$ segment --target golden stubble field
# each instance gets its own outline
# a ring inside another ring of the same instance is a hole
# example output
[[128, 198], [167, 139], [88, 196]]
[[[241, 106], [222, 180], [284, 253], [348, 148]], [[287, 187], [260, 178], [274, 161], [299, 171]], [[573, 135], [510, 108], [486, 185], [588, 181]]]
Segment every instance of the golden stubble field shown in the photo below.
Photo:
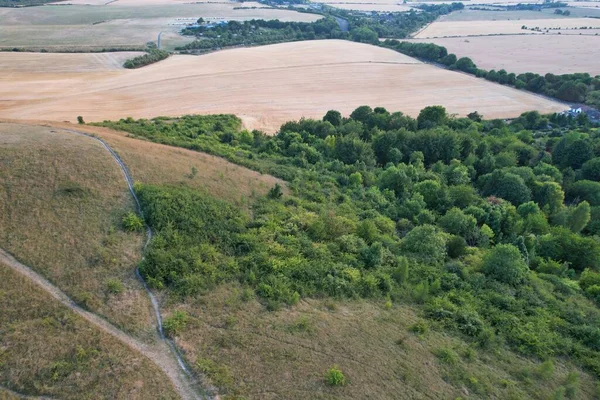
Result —
[[[242, 118], [246, 128], [275, 132], [283, 122], [304, 117], [320, 118], [330, 109], [335, 108], [347, 115], [358, 106], [366, 104], [397, 110], [416, 116], [421, 109], [432, 104], [442, 104], [452, 113], [463, 115], [476, 110], [488, 118], [509, 118], [534, 109], [544, 113], [562, 111], [566, 106], [547, 99], [466, 75], [437, 68], [390, 50], [346, 41], [328, 40], [291, 43], [223, 51], [201, 56], [174, 56], [162, 62], [137, 70], [119, 70], [108, 66], [106, 72], [87, 72], [79, 73], [48, 71], [47, 65], [54, 62], [55, 54], [37, 54], [38, 59], [5, 70], [10, 72], [0, 76], [0, 118], [74, 121], [81, 115], [87, 122], [128, 117], [145, 118], [166, 115], [232, 113]], [[0, 64], [9, 65], [12, 54], [1, 54]]]
[[600, 74], [600, 64], [598, 60], [600, 56], [600, 36], [587, 36], [557, 35], [550, 37], [543, 35], [530, 35], [526, 36], [504, 36], [456, 38], [414, 39], [410, 42], [431, 43], [446, 47], [449, 53], [453, 53], [460, 57], [469, 57], [481, 68], [488, 70], [495, 69], [495, 70], [504, 69], [510, 72], [518, 73], [533, 72], [543, 74], [547, 73], [562, 74], [581, 72], [586, 72], [592, 75]]
[[[432, 23], [413, 36], [418, 39], [432, 38], [475, 36], [498, 35], [542, 35], [544, 30], [549, 30], [548, 33], [555, 34], [559, 32], [563, 35], [568, 34], [578, 34], [594, 35], [600, 32], [600, 19], [592, 18], [564, 18], [560, 19], [552, 18], [551, 19], [513, 20], [479, 21], [441, 21]], [[534, 31], [527, 29], [522, 29], [523, 25], [529, 28], [539, 28], [541, 31]], [[518, 47], [520, 38], [516, 36], [514, 44]], [[547, 40], [552, 41], [554, 37]], [[585, 27], [587, 29], [579, 29]]]

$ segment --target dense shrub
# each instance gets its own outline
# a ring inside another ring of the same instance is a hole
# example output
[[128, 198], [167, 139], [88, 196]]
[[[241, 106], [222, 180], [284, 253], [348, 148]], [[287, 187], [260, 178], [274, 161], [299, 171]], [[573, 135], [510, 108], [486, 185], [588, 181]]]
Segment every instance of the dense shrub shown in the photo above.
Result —
[[332, 366], [327, 372], [325, 376], [325, 380], [328, 385], [333, 386], [342, 386], [346, 384], [346, 380], [345, 377], [342, 372], [337, 366]]
[[123, 217], [122, 221], [122, 225], [125, 230], [130, 232], [139, 231], [143, 230], [144, 226], [144, 222], [139, 216], [132, 212], [131, 212]]

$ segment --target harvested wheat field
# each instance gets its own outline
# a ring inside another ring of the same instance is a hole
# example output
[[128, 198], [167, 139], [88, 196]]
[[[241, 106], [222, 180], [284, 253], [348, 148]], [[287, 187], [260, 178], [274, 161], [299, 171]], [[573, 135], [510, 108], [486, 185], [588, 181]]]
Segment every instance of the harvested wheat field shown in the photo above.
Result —
[[567, 2], [567, 3], [570, 7], [587, 8], [600, 8], [600, 1], [576, 1], [574, 2]]
[[[590, 18], [568, 18], [560, 19], [552, 18], [554, 19], [520, 20], [474, 21], [447, 21], [435, 22], [429, 25], [424, 29], [418, 32], [414, 37], [419, 39], [424, 38], [452, 37], [473, 36], [500, 35], [517, 35], [521, 34], [526, 35], [536, 34], [541, 35], [541, 31], [550, 30], [549, 33], [557, 33], [559, 30], [563, 34], [573, 31], [572, 33], [581, 33], [579, 28], [586, 27], [585, 34], [594, 34], [600, 31], [600, 19]], [[540, 31], [532, 31], [531, 28], [539, 28]], [[523, 25], [530, 29], [522, 29]], [[519, 38], [515, 38], [518, 44]]]
[[402, 3], [402, 1], [394, 0], [325, 0], [324, 4], [341, 9], [361, 11], [395, 12], [405, 12], [414, 8], [412, 6]]
[[12, 73], [26, 71], [36, 71], [42, 73], [81, 73], [98, 72], [105, 73], [110, 71], [123, 69], [123, 63], [129, 59], [144, 54], [141, 52], [115, 52], [84, 54], [86, 53], [51, 53], [41, 57], [35, 53], [9, 53], [5, 52], [0, 54], [0, 69], [5, 73]]
[[345, 10], [364, 11], [389, 12], [406, 12], [415, 8], [408, 6], [401, 4], [389, 4], [367, 3], [327, 3], [329, 6]]
[[0, 118], [74, 121], [79, 114], [88, 122], [127, 117], [144, 118], [166, 115], [232, 113], [242, 118], [246, 127], [275, 132], [283, 122], [302, 117], [322, 117], [328, 109], [335, 108], [346, 114], [363, 104], [377, 105], [415, 115], [425, 106], [442, 103], [452, 113], [463, 115], [476, 110], [490, 118], [514, 117], [525, 111], [555, 112], [565, 109], [564, 105], [524, 92], [425, 64], [394, 51], [347, 41], [328, 40], [290, 43], [252, 48], [234, 49], [201, 56], [174, 56], [162, 62], [137, 70], [114, 71], [106, 76], [93, 72], [89, 74], [54, 73], [27, 71], [0, 78]]
[[600, 74], [600, 63], [596, 60], [600, 59], [600, 36], [568, 36], [558, 35], [551, 38], [539, 35], [529, 36], [503, 36], [459, 38], [443, 38], [411, 40], [411, 42], [434, 43], [447, 48], [449, 53], [454, 53], [459, 57], [470, 57], [481, 68], [488, 70], [493, 69], [497, 70], [502, 69], [516, 73], [535, 72], [541, 74], [549, 73], [560, 74], [583, 72], [587, 72], [593, 75]]

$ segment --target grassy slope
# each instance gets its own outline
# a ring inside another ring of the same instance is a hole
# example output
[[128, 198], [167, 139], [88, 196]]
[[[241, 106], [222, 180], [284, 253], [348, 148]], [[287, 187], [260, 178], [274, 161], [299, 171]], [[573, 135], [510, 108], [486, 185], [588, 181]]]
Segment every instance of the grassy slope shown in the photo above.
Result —
[[[90, 327], [87, 322], [60, 304], [28, 280], [0, 263], [0, 318], [2, 325], [0, 332], [0, 385], [22, 394], [49, 396], [64, 399], [100, 398], [117, 399], [177, 398], [167, 378], [153, 363], [97, 328]], [[0, 398], [5, 399], [4, 395], [0, 390]]]
[[[549, 377], [541, 378], [541, 361], [532, 361], [504, 349], [494, 353], [471, 347], [465, 341], [449, 337], [434, 327], [421, 337], [412, 333], [409, 327], [421, 320], [411, 305], [398, 304], [388, 311], [383, 303], [370, 301], [333, 301], [315, 300], [303, 301], [297, 306], [271, 313], [235, 284], [226, 284], [206, 295], [182, 304], [176, 301], [166, 307], [167, 316], [177, 310], [187, 311], [193, 317], [176, 341], [197, 372], [207, 376], [208, 383], [217, 386], [223, 394], [241, 395], [250, 399], [363, 398], [490, 398], [525, 398], [548, 399], [566, 382], [567, 373], [575, 371], [579, 374], [577, 398], [590, 399], [596, 394], [595, 379], [571, 365], [556, 359], [554, 373]], [[272, 177], [262, 176], [260, 180], [250, 171], [205, 154], [126, 138], [123, 133], [87, 126], [80, 129], [92, 131], [105, 139], [119, 152], [137, 180], [148, 183], [173, 183], [200, 189], [214, 196], [242, 206], [247, 202], [236, 200], [251, 193], [252, 187], [269, 188], [275, 181]], [[344, 387], [332, 388], [324, 384], [323, 375], [334, 364], [340, 365], [350, 384]], [[451, 349], [458, 357], [454, 364], [441, 362], [435, 354], [441, 349]], [[187, 177], [193, 164], [198, 167], [198, 175], [193, 180]]]
[[[540, 364], [503, 350], [493, 354], [480, 349], [472, 349], [463, 341], [448, 337], [434, 328], [420, 337], [412, 333], [409, 328], [420, 319], [411, 306], [396, 303], [390, 311], [377, 302], [363, 301], [336, 302], [317, 300], [302, 301], [297, 307], [269, 313], [251, 296], [244, 296], [243, 289], [231, 284], [184, 304], [167, 306], [167, 314], [180, 309], [187, 311], [193, 318], [176, 341], [198, 372], [205, 372], [211, 382], [220, 388], [223, 393], [242, 394], [252, 399], [285, 398], [377, 398], [451, 398], [550, 398], [557, 388], [565, 384], [567, 373], [577, 369], [557, 359], [555, 372], [546, 380], [539, 376]], [[241, 206], [248, 203], [241, 196], [252, 196], [252, 191], [263, 193], [277, 180], [271, 177], [260, 175], [205, 154], [129, 139], [122, 134], [98, 128], [80, 127], [94, 132], [109, 142], [119, 153], [127, 164], [136, 180], [149, 183], [169, 183], [194, 187]], [[334, 364], [340, 365], [350, 384], [344, 387], [330, 388], [323, 383], [323, 374]], [[578, 398], [594, 398], [595, 381], [580, 370]], [[458, 355], [453, 363], [445, 363], [433, 354], [442, 349], [450, 349]], [[194, 178], [189, 178], [192, 165], [199, 171]]]
[[[122, 216], [133, 209], [133, 204], [120, 170], [105, 150], [92, 140], [46, 128], [6, 124], [0, 124], [0, 156], [6, 167], [0, 173], [0, 246], [56, 284], [72, 298], [94, 312], [101, 314], [120, 327], [139, 336], [150, 337], [153, 331], [153, 318], [148, 299], [133, 272], [139, 259], [143, 235], [126, 234], [119, 227]], [[109, 294], [108, 280], [121, 282], [124, 290], [119, 294]]]
[[[135, 181], [152, 184], [171, 184], [185, 186], [201, 190], [213, 196], [237, 205], [244, 206], [249, 204], [251, 198], [264, 194], [277, 183], [284, 185], [283, 181], [272, 176], [259, 173], [237, 165], [218, 157], [198, 152], [144, 141], [127, 137], [125, 132], [119, 132], [104, 128], [88, 126], [77, 126], [76, 129], [97, 135], [107, 142], [111, 147], [117, 151], [129, 169]], [[192, 170], [194, 166], [198, 172], [192, 178]], [[55, 126], [69, 126], [59, 124]]]
[[[594, 379], [574, 366], [558, 360], [554, 362], [555, 369], [551, 376], [543, 377], [541, 363], [524, 358], [505, 350], [490, 352], [474, 347], [459, 339], [450, 337], [431, 326], [425, 334], [417, 335], [410, 330], [413, 325], [422, 321], [410, 305], [397, 304], [388, 309], [382, 302], [360, 301], [307, 300], [292, 308], [269, 313], [252, 296], [248, 298], [243, 289], [232, 284], [220, 288], [202, 297], [171, 308], [188, 312], [192, 318], [176, 342], [199, 372], [207, 372], [210, 382], [221, 388], [222, 393], [244, 396], [249, 399], [305, 399], [309, 393], [311, 399], [479, 399], [490, 398], [513, 399], [550, 399], [559, 388], [565, 385], [568, 372], [579, 373], [576, 399], [592, 399], [597, 394]], [[335, 364], [340, 367], [349, 383], [342, 387], [330, 387], [323, 382], [326, 371]], [[455, 361], [442, 361], [436, 354], [447, 349], [457, 357]]]

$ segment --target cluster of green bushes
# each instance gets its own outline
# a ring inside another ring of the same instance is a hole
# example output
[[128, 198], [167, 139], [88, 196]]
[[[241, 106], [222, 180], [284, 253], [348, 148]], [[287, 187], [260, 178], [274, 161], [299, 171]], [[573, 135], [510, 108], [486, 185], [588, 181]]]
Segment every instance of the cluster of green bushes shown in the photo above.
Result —
[[132, 69], [140, 68], [144, 66], [152, 64], [163, 60], [169, 57], [169, 53], [167, 51], [156, 49], [152, 49], [145, 54], [125, 61], [123, 65], [125, 68]]
[[[422, 5], [423, 12], [392, 13], [369, 15], [352, 11], [329, 8], [324, 11], [324, 18], [311, 23], [297, 22], [282, 22], [278, 20], [254, 20], [241, 22], [231, 21], [225, 24], [203, 24], [197, 27], [186, 28], [181, 32], [185, 35], [197, 36], [197, 40], [176, 50], [209, 50], [232, 46], [262, 45], [283, 42], [318, 39], [344, 39], [373, 44], [377, 44], [380, 37], [393, 38], [406, 38], [412, 32], [435, 20], [439, 16], [465, 7], [462, 3], [453, 3], [438, 5]], [[334, 17], [343, 18], [348, 22], [349, 31], [345, 32], [341, 30], [339, 25]]]
[[517, 75], [503, 70], [496, 71], [479, 69], [471, 59], [467, 57], [458, 58], [453, 54], [449, 54], [446, 48], [432, 43], [420, 43], [400, 42], [394, 39], [385, 41], [382, 45], [408, 55], [447, 66], [451, 69], [459, 70], [497, 83], [509, 85], [569, 102], [582, 102], [600, 108], [600, 76], [593, 77], [586, 73], [580, 73], [557, 75], [549, 73], [543, 76], [535, 73], [525, 73]]
[[230, 116], [190, 116], [179, 119], [127, 120], [105, 124], [155, 141], [205, 150], [248, 165], [261, 167], [290, 180], [291, 196], [277, 190], [253, 203], [251, 215], [200, 192], [180, 187], [141, 185], [136, 186], [146, 221], [156, 232], [140, 270], [153, 287], [166, 288], [176, 296], [194, 296], [231, 279], [253, 289], [270, 309], [294, 304], [302, 297], [386, 298], [390, 309], [397, 301], [420, 303], [424, 314], [432, 323], [487, 348], [504, 344], [526, 355], [571, 357], [600, 376], [600, 182], [600, 131], [584, 119], [560, 115], [542, 116], [536, 112], [527, 113], [509, 124], [499, 120], [485, 121], [475, 112], [468, 118], [451, 118], [441, 106], [426, 107], [415, 120], [401, 113], [362, 106], [345, 119], [337, 111], [329, 111], [322, 120], [306, 119], [285, 123], [275, 137], [240, 130], [237, 118]]

